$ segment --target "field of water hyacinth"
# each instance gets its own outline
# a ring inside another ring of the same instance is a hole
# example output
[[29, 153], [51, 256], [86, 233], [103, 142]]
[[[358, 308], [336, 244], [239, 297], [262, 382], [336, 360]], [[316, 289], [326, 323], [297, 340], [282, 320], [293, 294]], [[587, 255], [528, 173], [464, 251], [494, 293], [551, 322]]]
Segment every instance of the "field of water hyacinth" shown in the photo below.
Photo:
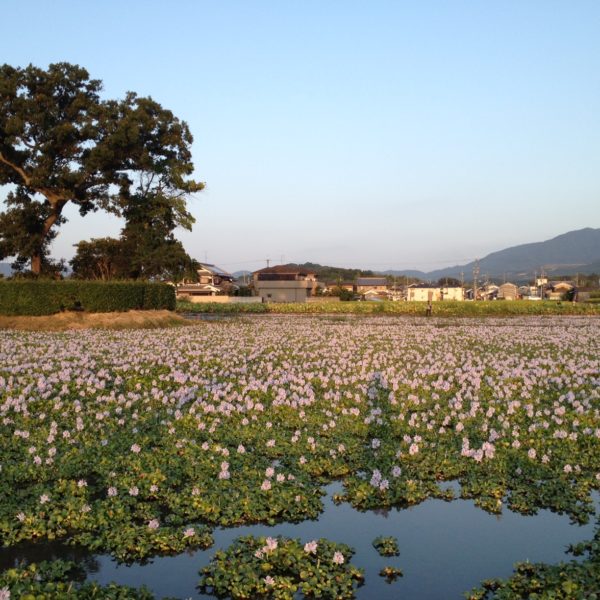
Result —
[[[540, 317], [472, 320], [272, 316], [205, 323], [181, 329], [46, 333], [0, 332], [0, 536], [5, 547], [59, 540], [129, 562], [211, 546], [214, 527], [318, 518], [325, 484], [339, 479], [344, 485], [334, 500], [362, 510], [414, 506], [429, 498], [454, 499], [453, 488], [439, 483], [457, 480], [462, 498], [470, 498], [486, 512], [509, 510], [529, 515], [545, 508], [568, 516], [578, 524], [596, 518], [591, 494], [600, 487], [600, 320], [593, 317]], [[226, 554], [217, 554], [199, 582], [204, 590], [239, 598], [292, 597], [299, 589], [308, 597], [350, 598], [361, 581], [360, 566], [351, 564], [352, 550], [333, 540], [299, 541], [272, 538], [241, 540]], [[514, 580], [487, 582], [471, 598], [519, 598], [528, 582], [573, 594], [594, 591], [600, 583], [600, 536], [576, 550], [584, 559], [562, 568], [563, 575], [534, 569], [529, 578], [517, 573]], [[40, 570], [13, 569], [0, 575], [0, 594], [36, 593]], [[134, 591], [88, 592], [76, 586], [69, 592], [84, 597], [150, 597]], [[68, 569], [57, 563], [47, 585], [60, 587]], [[237, 560], [236, 575], [226, 566]]]

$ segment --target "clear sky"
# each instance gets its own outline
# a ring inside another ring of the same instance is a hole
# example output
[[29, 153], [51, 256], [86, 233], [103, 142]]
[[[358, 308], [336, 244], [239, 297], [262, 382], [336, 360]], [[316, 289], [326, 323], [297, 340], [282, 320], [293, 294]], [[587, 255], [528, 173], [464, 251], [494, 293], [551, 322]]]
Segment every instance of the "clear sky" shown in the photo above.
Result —
[[[206, 182], [206, 189], [191, 200], [190, 208], [197, 221], [193, 232], [178, 235], [191, 255], [233, 271], [264, 267], [266, 259], [379, 269], [416, 268], [427, 270], [465, 262], [511, 245], [548, 239], [570, 230], [600, 226], [600, 2], [596, 0], [360, 1], [344, 0], [118, 0], [3, 0], [0, 15], [0, 61], [19, 66], [66, 61], [86, 66], [92, 77], [103, 80], [106, 98], [122, 98], [127, 90], [151, 96], [188, 123], [194, 136], [195, 177]], [[69, 219], [52, 247], [54, 256], [71, 258], [75, 241], [118, 234], [121, 225], [116, 218], [98, 214], [82, 219], [68, 210]]]

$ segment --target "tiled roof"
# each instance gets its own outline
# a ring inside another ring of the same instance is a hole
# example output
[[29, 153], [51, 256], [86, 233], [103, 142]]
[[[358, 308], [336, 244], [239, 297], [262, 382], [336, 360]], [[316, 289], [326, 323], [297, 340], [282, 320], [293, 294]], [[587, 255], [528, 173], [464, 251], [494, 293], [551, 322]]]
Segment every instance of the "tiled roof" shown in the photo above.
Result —
[[387, 285], [387, 279], [384, 277], [358, 277], [357, 280], [357, 285], [362, 286], [378, 286]]

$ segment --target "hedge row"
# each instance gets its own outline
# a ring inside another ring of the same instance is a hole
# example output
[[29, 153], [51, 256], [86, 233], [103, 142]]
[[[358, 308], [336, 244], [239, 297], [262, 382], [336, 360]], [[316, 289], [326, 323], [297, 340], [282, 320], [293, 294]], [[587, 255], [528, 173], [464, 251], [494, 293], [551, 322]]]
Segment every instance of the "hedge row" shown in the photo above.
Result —
[[70, 280], [62, 281], [12, 281], [0, 281], [0, 315], [24, 315], [35, 316], [52, 314], [67, 310], [81, 310], [89, 312], [109, 312], [135, 310], [175, 309], [175, 288], [166, 284], [142, 282], [107, 282]]

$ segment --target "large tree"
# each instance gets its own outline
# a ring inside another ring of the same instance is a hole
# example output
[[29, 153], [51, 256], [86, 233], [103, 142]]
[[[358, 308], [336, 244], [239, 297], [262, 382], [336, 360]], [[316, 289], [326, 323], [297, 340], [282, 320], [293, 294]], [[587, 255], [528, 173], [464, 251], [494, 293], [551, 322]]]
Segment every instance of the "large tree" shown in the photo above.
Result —
[[[132, 198], [148, 198], [158, 193], [178, 211], [190, 194], [202, 189], [205, 185], [190, 178], [193, 171], [190, 148], [192, 139], [188, 126], [152, 99], [140, 97], [130, 91], [123, 100], [104, 100], [100, 98], [101, 81], [90, 79], [86, 69], [66, 63], [57, 63], [45, 70], [32, 66], [17, 68], [7, 65], [0, 66], [0, 185], [9, 186], [8, 207], [0, 219], [0, 257], [30, 255], [32, 272], [41, 273], [44, 254], [57, 226], [62, 222], [62, 211], [69, 202], [76, 204], [82, 216], [100, 208], [122, 215]], [[14, 237], [15, 229], [20, 222], [22, 235]], [[191, 226], [192, 218], [188, 215], [186, 224]]]

